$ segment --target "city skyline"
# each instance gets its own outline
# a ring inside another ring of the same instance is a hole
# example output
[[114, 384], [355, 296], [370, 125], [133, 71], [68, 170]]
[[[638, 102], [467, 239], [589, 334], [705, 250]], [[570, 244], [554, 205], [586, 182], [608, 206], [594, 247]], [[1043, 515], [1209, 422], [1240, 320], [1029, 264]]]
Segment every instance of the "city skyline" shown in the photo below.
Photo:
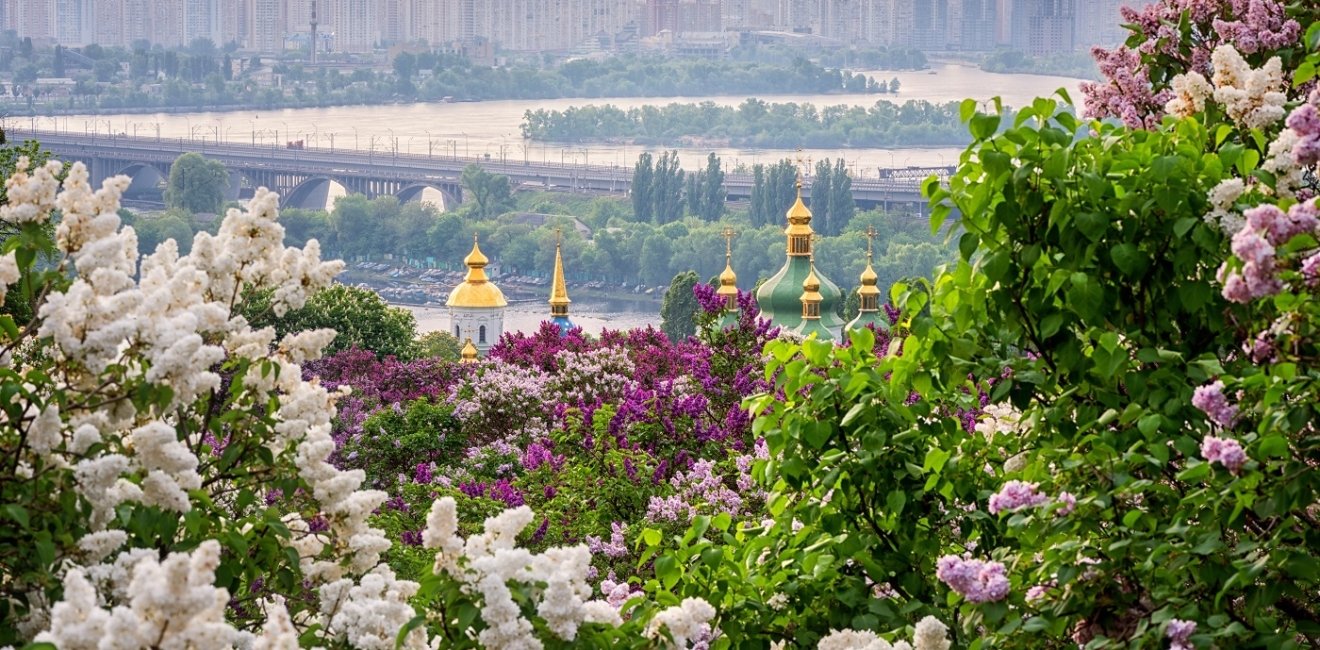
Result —
[[619, 43], [634, 45], [646, 39], [713, 38], [715, 49], [738, 41], [728, 38], [730, 32], [763, 31], [817, 37], [827, 44], [910, 48], [931, 51], [987, 51], [1006, 47], [1034, 55], [1068, 52], [1122, 41], [1119, 7], [1134, 0], [341, 0], [0, 0], [0, 26], [43, 45], [84, 46], [130, 46], [141, 39], [166, 47], [184, 46], [204, 38], [220, 46], [234, 44], [242, 52], [267, 55], [308, 48], [313, 5], [318, 13], [318, 51], [363, 54], [394, 45], [422, 44], [438, 49], [452, 44], [479, 42], [509, 52], [568, 51], [576, 49], [619, 49]]

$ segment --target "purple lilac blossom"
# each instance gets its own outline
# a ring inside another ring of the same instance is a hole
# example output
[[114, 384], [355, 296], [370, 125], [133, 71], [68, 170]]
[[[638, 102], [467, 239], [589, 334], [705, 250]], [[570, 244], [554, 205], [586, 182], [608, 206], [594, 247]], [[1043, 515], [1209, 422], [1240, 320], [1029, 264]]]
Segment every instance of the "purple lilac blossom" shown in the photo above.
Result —
[[1197, 622], [1177, 619], [1171, 619], [1166, 626], [1165, 635], [1171, 641], [1170, 650], [1191, 650], [1195, 647], [1190, 643], [1190, 638], [1197, 628]]
[[1002, 563], [993, 561], [988, 562], [951, 555], [946, 555], [938, 560], [936, 577], [972, 603], [982, 603], [1002, 600], [1008, 595], [1010, 585], [1005, 573], [1005, 567]]
[[1239, 442], [1233, 439], [1219, 438], [1212, 436], [1206, 436], [1202, 441], [1200, 449], [1202, 457], [1208, 462], [1221, 464], [1235, 475], [1246, 462], [1248, 458]]
[[1026, 508], [1039, 506], [1048, 502], [1049, 498], [1037, 490], [1037, 484], [1011, 480], [1004, 484], [998, 493], [991, 496], [988, 503], [988, 509], [991, 514], [1016, 511]]
[[1216, 381], [1212, 383], [1195, 388], [1192, 400], [1192, 405], [1204, 412], [1211, 420], [1224, 427], [1230, 426], [1236, 418], [1238, 411], [1237, 407], [1229, 403], [1223, 392], [1224, 386], [1223, 381]]

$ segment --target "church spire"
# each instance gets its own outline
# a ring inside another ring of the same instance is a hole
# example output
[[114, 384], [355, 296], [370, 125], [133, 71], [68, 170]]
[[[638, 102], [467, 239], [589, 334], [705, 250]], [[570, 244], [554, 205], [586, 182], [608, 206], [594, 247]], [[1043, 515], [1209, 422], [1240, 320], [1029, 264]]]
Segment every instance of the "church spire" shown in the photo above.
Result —
[[562, 228], [556, 228], [556, 250], [550, 300], [548, 301], [551, 308], [551, 321], [559, 326], [562, 333], [575, 327], [569, 319], [569, 305], [571, 301], [568, 296], [564, 274], [561, 247], [562, 249]]
[[[787, 238], [787, 254], [791, 257], [806, 257], [812, 254], [812, 240], [814, 232], [810, 224], [813, 215], [802, 200], [803, 173], [799, 166], [796, 182], [796, 198], [794, 203], [787, 212], [788, 225], [785, 230]], [[799, 165], [804, 164], [804, 160], [799, 156], [798, 161]]]
[[736, 285], [737, 277], [731, 266], [731, 242], [736, 233], [731, 228], [726, 226], [721, 233], [726, 240], [726, 267], [719, 277], [720, 285], [716, 293], [724, 299], [725, 312], [737, 309], [738, 290]]
[[821, 282], [815, 271], [814, 264], [814, 254], [809, 259], [809, 268], [808, 273], [802, 284], [802, 293], [800, 299], [802, 306], [802, 319], [795, 332], [804, 338], [814, 335], [819, 341], [831, 341], [835, 338], [831, 331], [822, 323], [821, 306], [824, 298], [820, 292]]
[[869, 325], [880, 332], [889, 329], [889, 324], [886, 317], [879, 311], [879, 301], [881, 292], [877, 286], [878, 277], [872, 266], [873, 258], [872, 242], [877, 232], [873, 227], [868, 226], [865, 232], [868, 239], [867, 254], [867, 264], [860, 276], [861, 285], [858, 289], [859, 303], [859, 311], [856, 318], [846, 325], [846, 330], [853, 330], [860, 329]]

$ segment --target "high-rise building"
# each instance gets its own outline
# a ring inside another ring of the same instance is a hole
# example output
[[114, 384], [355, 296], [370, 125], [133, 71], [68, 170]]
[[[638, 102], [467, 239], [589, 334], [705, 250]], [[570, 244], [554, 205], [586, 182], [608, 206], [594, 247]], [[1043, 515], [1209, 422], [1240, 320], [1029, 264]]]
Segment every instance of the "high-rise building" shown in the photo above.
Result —
[[372, 51], [378, 37], [377, 6], [375, 0], [330, 0], [318, 4], [318, 13], [322, 4], [329, 5], [328, 15], [324, 21], [333, 31], [333, 51], [352, 53], [366, 53]]
[[998, 0], [949, 0], [949, 48], [966, 51], [982, 51], [994, 49], [997, 43], [996, 35], [998, 15]]
[[289, 30], [287, 3], [282, 0], [252, 0], [248, 8], [245, 48], [249, 50], [262, 53], [276, 53], [283, 50], [285, 33]]
[[92, 27], [93, 13], [92, 0], [55, 0], [54, 8], [55, 38], [58, 43], [65, 46], [79, 47], [94, 41], [94, 31]]
[[54, 0], [17, 0], [11, 7], [15, 10], [12, 24], [20, 37], [30, 38], [36, 43], [46, 43], [53, 42], [56, 36], [55, 19], [56, 13]]
[[888, 0], [888, 6], [883, 9], [880, 20], [887, 29], [884, 42], [891, 47], [915, 48], [929, 50], [940, 50], [948, 48], [949, 34], [949, 9], [951, 0]]
[[1011, 20], [1011, 45], [1015, 49], [1031, 55], [1045, 55], [1075, 50], [1076, 0], [1013, 0]]
[[124, 0], [93, 0], [93, 33], [92, 38], [95, 43], [105, 46], [115, 46], [130, 45], [124, 38]]
[[1078, 4], [1076, 8], [1075, 37], [1078, 49], [1085, 49], [1096, 46], [1112, 47], [1125, 41], [1129, 34], [1122, 26], [1123, 20], [1120, 14], [1121, 7], [1140, 7], [1144, 0], [1088, 0]]
[[149, 41], [160, 42], [155, 36], [155, 26], [152, 0], [122, 0], [121, 27], [123, 45], [131, 47], [137, 41]]

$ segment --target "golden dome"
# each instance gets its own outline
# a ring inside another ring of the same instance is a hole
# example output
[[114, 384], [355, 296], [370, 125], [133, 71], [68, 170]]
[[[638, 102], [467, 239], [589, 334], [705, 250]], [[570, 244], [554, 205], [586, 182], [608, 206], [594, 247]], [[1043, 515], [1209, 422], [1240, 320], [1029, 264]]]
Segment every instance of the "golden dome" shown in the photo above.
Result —
[[472, 251], [464, 259], [464, 264], [471, 268], [484, 268], [489, 262], [488, 258], [483, 254], [478, 245], [477, 236], [474, 234], [474, 245]]
[[464, 260], [469, 269], [465, 280], [453, 289], [446, 303], [449, 307], [472, 308], [494, 308], [507, 306], [507, 302], [501, 290], [487, 279], [484, 269], [489, 260], [480, 250], [474, 235], [474, 245], [472, 250]]
[[477, 362], [479, 353], [472, 341], [470, 337], [467, 337], [461, 351], [461, 359], [462, 363], [473, 363]]
[[822, 296], [819, 292], [821, 284], [819, 279], [815, 272], [813, 263], [806, 278], [803, 280], [803, 292], [801, 300], [805, 303], [816, 303], [821, 302]]
[[736, 288], [737, 277], [730, 264], [726, 262], [726, 269], [719, 275], [720, 287], [719, 292], [724, 293], [726, 289], [730, 289], [734, 292], [738, 291]]
[[797, 188], [796, 198], [794, 203], [786, 213], [789, 225], [785, 232], [790, 235], [797, 234], [810, 234], [813, 232], [810, 226], [812, 218], [812, 214], [803, 201], [802, 196], [802, 185], [800, 180], [796, 183]]
[[860, 293], [866, 295], [877, 294], [881, 293], [877, 287], [878, 277], [869, 262], [859, 278], [862, 286], [858, 289]]

